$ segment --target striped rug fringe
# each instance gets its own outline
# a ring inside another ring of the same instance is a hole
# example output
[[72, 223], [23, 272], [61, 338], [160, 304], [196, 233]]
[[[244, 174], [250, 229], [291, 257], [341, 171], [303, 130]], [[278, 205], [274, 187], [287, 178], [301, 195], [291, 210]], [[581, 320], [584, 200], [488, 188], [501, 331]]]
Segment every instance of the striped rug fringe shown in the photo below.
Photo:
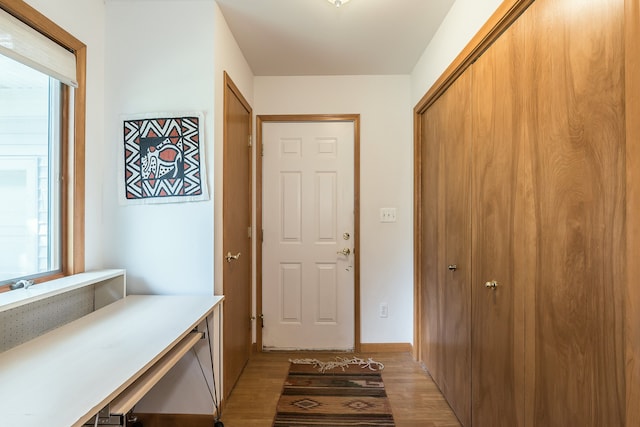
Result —
[[356, 365], [354, 366], [359, 366], [364, 369], [368, 369], [372, 371], [380, 371], [384, 369], [384, 365], [382, 363], [375, 361], [371, 358], [365, 359], [357, 357], [347, 358], [338, 356], [332, 361], [323, 362], [317, 359], [313, 359], [309, 358], [305, 359], [289, 359], [290, 363], [294, 364], [311, 365], [318, 369], [318, 371], [323, 373], [331, 369], [339, 368], [343, 371], [349, 366]]

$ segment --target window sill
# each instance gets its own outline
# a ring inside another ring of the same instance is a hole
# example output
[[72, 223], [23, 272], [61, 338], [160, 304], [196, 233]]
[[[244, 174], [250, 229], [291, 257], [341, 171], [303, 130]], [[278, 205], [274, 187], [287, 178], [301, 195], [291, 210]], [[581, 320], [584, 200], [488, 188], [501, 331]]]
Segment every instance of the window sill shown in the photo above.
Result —
[[[108, 299], [118, 299], [124, 297], [126, 286], [124, 278], [125, 270], [119, 269], [112, 269], [81, 273], [37, 284], [32, 286], [27, 289], [22, 288], [0, 294], [0, 312], [2, 312], [38, 301], [47, 298], [69, 292], [73, 290], [106, 282], [109, 287], [106, 291], [109, 295]], [[116, 281], [115, 286], [110, 279], [122, 277], [122, 280]], [[105, 305], [107, 304], [99, 303], [96, 299], [96, 305]]]

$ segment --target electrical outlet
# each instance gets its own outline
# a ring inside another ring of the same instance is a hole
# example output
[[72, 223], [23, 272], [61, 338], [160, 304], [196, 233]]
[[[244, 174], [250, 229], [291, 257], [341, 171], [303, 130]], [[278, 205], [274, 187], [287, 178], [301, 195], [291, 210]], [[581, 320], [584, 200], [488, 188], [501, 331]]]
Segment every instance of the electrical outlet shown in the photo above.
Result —
[[380, 306], [379, 316], [382, 318], [387, 318], [388, 316], [388, 304], [386, 303], [381, 303]]

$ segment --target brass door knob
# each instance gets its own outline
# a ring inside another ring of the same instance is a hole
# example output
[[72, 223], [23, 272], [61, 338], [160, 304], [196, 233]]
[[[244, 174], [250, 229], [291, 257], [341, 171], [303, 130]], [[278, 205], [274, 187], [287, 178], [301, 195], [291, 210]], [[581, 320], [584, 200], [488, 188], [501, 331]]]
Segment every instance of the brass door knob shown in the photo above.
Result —
[[498, 285], [497, 281], [493, 280], [495, 281], [489, 281], [485, 283], [485, 287], [494, 290], [496, 289]]
[[240, 257], [241, 253], [239, 251], [236, 255], [232, 255], [231, 252], [228, 252], [226, 256], [224, 257], [226, 261], [226, 262], [231, 263], [232, 260], [236, 260]]

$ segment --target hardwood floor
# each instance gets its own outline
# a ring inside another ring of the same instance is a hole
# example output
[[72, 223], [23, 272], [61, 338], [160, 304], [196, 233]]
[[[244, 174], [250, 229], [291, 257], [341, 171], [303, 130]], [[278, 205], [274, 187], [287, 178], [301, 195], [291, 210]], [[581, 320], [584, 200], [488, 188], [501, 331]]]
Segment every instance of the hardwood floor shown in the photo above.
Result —
[[[382, 375], [397, 427], [459, 427], [460, 425], [450, 408], [429, 376], [418, 363], [414, 361], [409, 353], [373, 353], [357, 355], [364, 358], [371, 358], [385, 365]], [[337, 355], [352, 355], [343, 353], [259, 353], [252, 356], [233, 391], [223, 407], [221, 419], [226, 427], [270, 427], [274, 418], [276, 405], [288, 370], [289, 359], [298, 358], [316, 358], [320, 360], [331, 360]]]

